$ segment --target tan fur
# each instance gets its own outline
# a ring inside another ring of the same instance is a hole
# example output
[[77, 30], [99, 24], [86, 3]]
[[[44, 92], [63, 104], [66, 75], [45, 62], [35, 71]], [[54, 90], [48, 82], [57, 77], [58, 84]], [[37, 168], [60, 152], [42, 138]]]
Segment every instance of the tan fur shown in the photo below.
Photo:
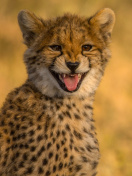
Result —
[[[24, 55], [24, 61], [26, 65], [28, 74], [28, 79], [25, 84], [11, 92], [7, 97], [0, 113], [0, 176], [24, 176], [26, 175], [37, 176], [41, 175], [46, 176], [95, 176], [97, 172], [96, 167], [100, 159], [99, 149], [94, 126], [94, 121], [92, 115], [94, 95], [104, 72], [104, 69], [111, 55], [109, 48], [110, 38], [115, 19], [113, 11], [109, 9], [103, 9], [90, 18], [80, 17], [76, 15], [67, 14], [63, 16], [48, 20], [44, 20], [37, 17], [33, 14], [27, 11], [21, 11], [18, 16], [18, 21], [23, 34], [24, 42], [28, 47]], [[79, 65], [76, 69], [74, 74], [82, 74], [87, 73], [77, 91], [71, 92], [65, 91], [56, 80], [51, 73], [51, 70], [58, 74], [71, 74], [71, 71], [67, 65], [67, 62], [77, 63], [78, 61]], [[91, 45], [92, 49], [88, 51], [83, 51], [82, 46], [87, 44]], [[61, 46], [62, 50], [58, 51], [51, 49], [52, 44]]]

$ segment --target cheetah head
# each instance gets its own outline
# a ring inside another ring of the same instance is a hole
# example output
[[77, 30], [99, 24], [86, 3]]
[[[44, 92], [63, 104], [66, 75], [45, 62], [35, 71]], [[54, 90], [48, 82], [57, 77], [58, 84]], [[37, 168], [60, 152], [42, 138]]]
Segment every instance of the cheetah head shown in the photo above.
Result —
[[66, 14], [64, 16], [55, 18], [55, 19], [44, 20], [25, 10], [21, 11], [18, 16], [18, 20], [21, 30], [23, 34], [24, 42], [28, 47], [24, 55], [24, 59], [28, 72], [29, 80], [33, 82], [36, 87], [43, 93], [51, 97], [56, 96], [69, 96], [73, 95], [78, 96], [89, 96], [95, 93], [104, 71], [105, 66], [111, 55], [110, 53], [109, 46], [112, 31], [115, 19], [114, 12], [110, 9], [106, 8], [98, 12], [93, 16], [89, 18], [81, 17], [76, 15]]

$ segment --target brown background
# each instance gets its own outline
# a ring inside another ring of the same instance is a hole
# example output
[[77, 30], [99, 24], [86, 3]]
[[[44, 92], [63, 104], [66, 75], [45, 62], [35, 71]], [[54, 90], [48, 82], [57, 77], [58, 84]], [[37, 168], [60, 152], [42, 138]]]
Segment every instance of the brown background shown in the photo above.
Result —
[[23, 53], [26, 47], [22, 43], [22, 37], [17, 22], [17, 14], [22, 9], [27, 9], [35, 13], [39, 16], [46, 18], [52, 17], [63, 14], [65, 12], [75, 13], [86, 16], [92, 15], [98, 10], [105, 7], [110, 7], [116, 12], [116, 22], [112, 37], [113, 41], [111, 47], [113, 55], [111, 60], [106, 70], [105, 75], [97, 92], [94, 107], [94, 117], [96, 121], [96, 124], [101, 153], [101, 161], [99, 167], [99, 176], [132, 176], [132, 57], [132, 0], [31, 0], [0, 0], [0, 106], [1, 106], [6, 96], [9, 92], [23, 83], [27, 77], [26, 70], [22, 58]]

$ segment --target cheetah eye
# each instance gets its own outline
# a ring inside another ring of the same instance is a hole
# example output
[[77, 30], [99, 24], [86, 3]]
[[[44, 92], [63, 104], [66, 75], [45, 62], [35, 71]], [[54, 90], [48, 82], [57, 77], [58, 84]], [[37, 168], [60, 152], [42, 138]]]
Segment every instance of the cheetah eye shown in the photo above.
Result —
[[59, 45], [51, 45], [50, 48], [55, 51], [61, 51], [62, 49], [63, 48]]
[[92, 45], [83, 45], [82, 47], [82, 51], [90, 51], [92, 49]]

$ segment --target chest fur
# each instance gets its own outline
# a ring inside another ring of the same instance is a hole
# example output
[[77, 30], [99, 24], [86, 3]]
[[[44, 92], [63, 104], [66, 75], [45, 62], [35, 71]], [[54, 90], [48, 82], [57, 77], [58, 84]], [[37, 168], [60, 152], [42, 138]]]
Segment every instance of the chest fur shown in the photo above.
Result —
[[66, 98], [68, 99], [55, 99], [57, 100], [49, 99], [32, 101], [31, 107], [26, 106], [27, 111], [23, 111], [23, 107], [20, 112], [16, 112], [16, 124], [14, 125], [16, 129], [16, 133], [12, 137], [13, 145], [12, 143], [13, 153], [14, 163], [15, 167], [19, 170], [19, 173], [28, 174], [30, 171], [32, 175], [40, 173], [44, 174], [48, 173], [65, 175], [74, 175], [77, 173], [86, 173], [91, 170], [91, 173], [94, 173], [95, 168], [98, 163], [99, 158], [99, 154], [98, 143], [94, 129], [94, 124], [92, 116], [92, 108], [90, 104], [85, 100], [81, 100], [75, 99]]

